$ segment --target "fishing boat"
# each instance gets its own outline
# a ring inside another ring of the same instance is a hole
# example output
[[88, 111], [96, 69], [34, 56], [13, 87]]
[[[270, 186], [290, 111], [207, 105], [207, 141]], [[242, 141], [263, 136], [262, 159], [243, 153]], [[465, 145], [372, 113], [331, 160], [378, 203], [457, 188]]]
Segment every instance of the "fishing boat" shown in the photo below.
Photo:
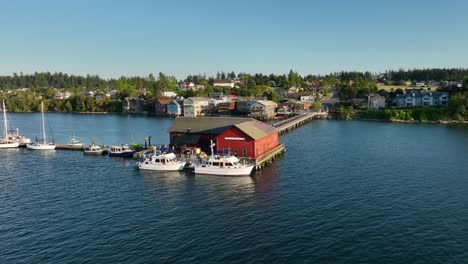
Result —
[[133, 150], [127, 145], [122, 145], [120, 146], [111, 146], [108, 152], [109, 156], [124, 157], [133, 157], [135, 150]]
[[18, 142], [14, 140], [9, 137], [8, 128], [8, 124], [7, 120], [6, 109], [4, 100], [3, 99], [2, 105], [3, 109], [4, 129], [4, 136], [1, 140], [0, 138], [0, 147], [1, 149], [8, 148], [15, 148], [19, 147], [19, 142]]
[[93, 140], [92, 144], [84, 150], [84, 154], [87, 155], [102, 155], [104, 153], [104, 149], [100, 146], [95, 144], [95, 141]]
[[146, 157], [143, 161], [137, 162], [137, 167], [141, 170], [145, 170], [166, 171], [179, 171], [183, 170], [186, 163], [185, 161], [178, 160], [174, 153], [156, 153], [147, 158]]
[[211, 146], [211, 155], [208, 160], [194, 165], [194, 170], [195, 174], [217, 175], [222, 176], [246, 176], [250, 175], [254, 167], [253, 165], [242, 164], [238, 158], [234, 156], [230, 156], [229, 154], [221, 156], [214, 154], [213, 147], [216, 145], [211, 141], [210, 148]]
[[54, 143], [48, 143], [46, 139], [45, 121], [44, 112], [44, 105], [42, 101], [41, 104], [41, 108], [42, 128], [42, 141], [36, 140], [37, 141], [26, 145], [28, 149], [35, 150], [54, 150], [56, 147]]

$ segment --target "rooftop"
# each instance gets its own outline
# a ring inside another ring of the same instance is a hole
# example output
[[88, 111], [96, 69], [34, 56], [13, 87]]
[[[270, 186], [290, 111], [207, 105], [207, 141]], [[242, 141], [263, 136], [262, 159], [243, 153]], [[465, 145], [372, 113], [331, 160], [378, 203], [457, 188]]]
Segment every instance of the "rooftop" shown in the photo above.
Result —
[[254, 139], [258, 139], [273, 133], [278, 130], [276, 128], [270, 125], [251, 118], [225, 117], [177, 117], [168, 131], [170, 132], [174, 132], [200, 134], [221, 134], [226, 130], [234, 126]]

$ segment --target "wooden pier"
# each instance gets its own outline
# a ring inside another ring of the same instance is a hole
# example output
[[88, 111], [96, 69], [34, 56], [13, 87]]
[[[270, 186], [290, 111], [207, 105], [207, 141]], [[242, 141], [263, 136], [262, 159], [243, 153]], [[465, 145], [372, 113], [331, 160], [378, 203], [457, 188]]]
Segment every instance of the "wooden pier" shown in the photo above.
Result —
[[73, 146], [65, 144], [56, 144], [56, 149], [59, 150], [71, 150], [82, 151], [87, 147], [83, 145], [84, 146]]
[[255, 159], [251, 159], [250, 163], [251, 162], [254, 166], [255, 164], [255, 169], [258, 170], [263, 168], [268, 165], [269, 165], [278, 157], [285, 152], [285, 149], [284, 144], [280, 144], [273, 149], [272, 149], [266, 153], [260, 156]]
[[272, 125], [278, 129], [279, 136], [280, 135], [284, 134], [314, 119], [321, 118], [319, 119], [326, 118], [328, 114], [327, 112], [312, 112], [310, 113], [305, 113], [277, 122]]

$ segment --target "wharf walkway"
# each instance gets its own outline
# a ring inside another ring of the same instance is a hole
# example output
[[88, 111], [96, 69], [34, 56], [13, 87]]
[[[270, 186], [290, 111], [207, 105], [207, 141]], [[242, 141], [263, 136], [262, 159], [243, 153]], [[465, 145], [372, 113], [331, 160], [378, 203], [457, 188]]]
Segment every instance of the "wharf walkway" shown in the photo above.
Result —
[[272, 125], [277, 128], [280, 135], [284, 134], [314, 119], [319, 118], [326, 118], [328, 114], [327, 112], [312, 112], [308, 113], [305, 113], [277, 122]]

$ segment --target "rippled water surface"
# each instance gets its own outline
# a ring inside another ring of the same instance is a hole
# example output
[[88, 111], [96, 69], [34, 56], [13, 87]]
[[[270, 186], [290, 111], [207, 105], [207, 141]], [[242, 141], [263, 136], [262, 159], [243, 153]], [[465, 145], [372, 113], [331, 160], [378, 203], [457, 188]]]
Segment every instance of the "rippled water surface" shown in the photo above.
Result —
[[[191, 263], [250, 263], [466, 263], [468, 257], [468, 127], [434, 125], [323, 121], [315, 121], [281, 137], [287, 148], [287, 153], [267, 168], [249, 177], [232, 178], [207, 176], [197, 177], [189, 173], [145, 173], [135, 169], [133, 160], [104, 157], [88, 157], [79, 152], [68, 151], [34, 152], [24, 149], [0, 150], [0, 259], [2, 263]], [[151, 134], [155, 143], [168, 143], [167, 130], [173, 120], [143, 117], [49, 114], [48, 119], [57, 141], [66, 143], [72, 130], [82, 141], [89, 142], [94, 137], [99, 143], [114, 144], [140, 140]], [[39, 135], [38, 114], [10, 114], [11, 121], [28, 135]]]

